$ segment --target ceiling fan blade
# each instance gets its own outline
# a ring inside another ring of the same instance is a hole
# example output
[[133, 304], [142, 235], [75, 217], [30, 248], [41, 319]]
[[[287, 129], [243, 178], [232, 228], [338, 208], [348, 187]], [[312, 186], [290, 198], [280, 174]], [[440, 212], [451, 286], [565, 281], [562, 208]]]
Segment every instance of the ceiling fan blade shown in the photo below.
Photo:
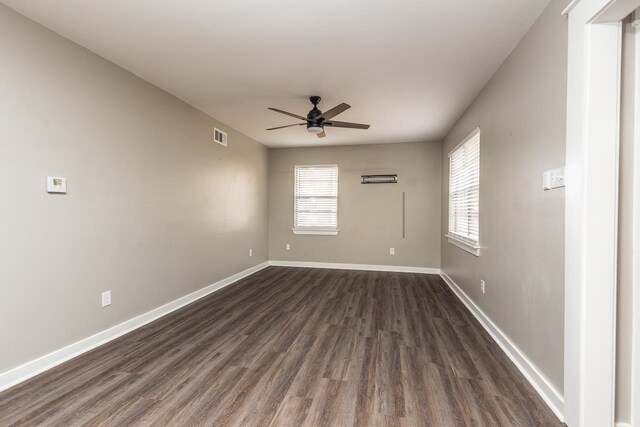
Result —
[[291, 127], [295, 126], [299, 126], [307, 124], [305, 123], [300, 123], [298, 124], [294, 124], [282, 126], [270, 128], [265, 130], [274, 130]]
[[330, 122], [324, 122], [324, 125], [335, 127], [347, 128], [362, 129], [367, 129], [371, 126], [367, 124], [352, 123], [350, 122], [332, 121], [328, 121]]
[[337, 106], [329, 110], [322, 113], [322, 117], [326, 120], [328, 120], [334, 117], [352, 107], [346, 103], [342, 103]]
[[303, 121], [307, 121], [307, 118], [299, 115], [288, 112], [275, 108], [270, 107], [267, 109], [296, 118]]
[[326, 134], [323, 128], [323, 131], [317, 134], [316, 134], [318, 138], [322, 138], [326, 137]]

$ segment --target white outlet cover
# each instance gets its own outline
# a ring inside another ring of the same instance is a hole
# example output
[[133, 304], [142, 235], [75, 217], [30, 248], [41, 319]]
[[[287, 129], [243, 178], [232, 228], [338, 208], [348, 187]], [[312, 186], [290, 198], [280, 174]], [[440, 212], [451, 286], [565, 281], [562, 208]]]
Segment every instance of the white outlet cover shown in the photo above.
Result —
[[290, 244], [287, 243], [285, 246], [285, 248], [288, 252], [290, 249]]
[[391, 255], [395, 255], [395, 248], [390, 248], [389, 250], [389, 254]]
[[251, 249], [249, 249], [249, 256], [252, 257], [253, 255], [253, 250]]
[[66, 178], [62, 177], [47, 176], [47, 193], [58, 193], [65, 194], [67, 191], [67, 183]]
[[480, 282], [481, 286], [481, 290], [483, 294], [486, 292], [486, 285], [484, 280], [481, 280]]
[[109, 291], [104, 291], [102, 294], [102, 307], [105, 307], [111, 305], [111, 290], [107, 290]]

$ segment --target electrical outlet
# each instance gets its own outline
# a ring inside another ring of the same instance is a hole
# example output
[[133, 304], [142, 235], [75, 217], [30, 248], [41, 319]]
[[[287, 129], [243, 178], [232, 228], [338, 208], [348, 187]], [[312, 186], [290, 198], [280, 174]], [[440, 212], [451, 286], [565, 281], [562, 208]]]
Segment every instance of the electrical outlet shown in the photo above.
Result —
[[485, 294], [486, 289], [485, 285], [485, 281], [483, 280], [481, 280], [480, 283], [482, 293]]
[[249, 249], [249, 256], [252, 257], [253, 255], [253, 250], [251, 249]]
[[285, 246], [285, 248], [288, 252], [291, 248], [291, 247], [289, 243], [288, 242]]
[[102, 294], [102, 307], [105, 307], [111, 305], [111, 290], [107, 290], [109, 291], [104, 291]]
[[395, 248], [390, 248], [389, 250], [389, 254], [391, 255], [395, 255]]

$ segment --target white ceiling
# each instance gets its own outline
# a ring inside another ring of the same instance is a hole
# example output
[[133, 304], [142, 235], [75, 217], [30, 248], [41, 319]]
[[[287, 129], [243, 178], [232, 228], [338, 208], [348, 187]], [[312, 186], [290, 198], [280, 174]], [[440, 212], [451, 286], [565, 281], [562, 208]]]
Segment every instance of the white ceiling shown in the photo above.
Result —
[[[549, 2], [545, 0], [327, 0], [319, 1], [297, 0], [0, 0], [4, 4], [171, 93], [234, 128], [271, 147], [441, 140]], [[305, 116], [311, 106], [308, 95], [322, 95], [321, 110], [326, 110], [343, 101], [353, 106], [335, 120], [370, 123], [370, 130], [327, 129], [327, 137], [320, 140], [300, 127], [266, 132], [265, 128], [296, 123], [295, 119], [269, 111], [266, 107], [276, 107]]]

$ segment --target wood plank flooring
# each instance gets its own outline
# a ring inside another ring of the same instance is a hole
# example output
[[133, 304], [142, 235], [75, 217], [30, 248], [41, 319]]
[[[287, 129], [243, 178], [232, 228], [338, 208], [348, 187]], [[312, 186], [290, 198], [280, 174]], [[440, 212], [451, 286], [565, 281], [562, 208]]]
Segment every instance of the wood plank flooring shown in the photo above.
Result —
[[558, 426], [562, 425], [494, 342], [437, 275], [270, 267], [161, 319], [0, 394], [0, 426], [46, 425], [59, 426], [193, 425], [246, 426]]

